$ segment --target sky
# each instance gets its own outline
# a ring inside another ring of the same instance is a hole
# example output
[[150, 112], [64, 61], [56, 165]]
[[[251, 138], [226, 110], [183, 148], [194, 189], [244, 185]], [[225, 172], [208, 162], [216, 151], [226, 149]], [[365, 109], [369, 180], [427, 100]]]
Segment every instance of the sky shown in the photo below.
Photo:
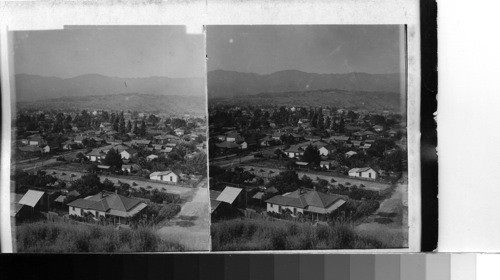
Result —
[[115, 77], [129, 78], [157, 76], [164, 76], [173, 78], [196, 77], [205, 77], [205, 56], [204, 35], [186, 34], [184, 26], [81, 26], [77, 27], [71, 26], [62, 30], [40, 31], [15, 31], [13, 35], [14, 65], [16, 74], [22, 73], [63, 78], [69, 78], [85, 74], [98, 74]]
[[285, 25], [270, 26], [207, 26], [207, 42], [208, 70], [222, 70], [268, 74], [283, 70], [297, 70], [314, 73], [338, 73], [363, 72], [375, 74], [400, 73], [400, 26], [394, 25], [341, 25], [319, 26], [305, 25], [301, 26]]

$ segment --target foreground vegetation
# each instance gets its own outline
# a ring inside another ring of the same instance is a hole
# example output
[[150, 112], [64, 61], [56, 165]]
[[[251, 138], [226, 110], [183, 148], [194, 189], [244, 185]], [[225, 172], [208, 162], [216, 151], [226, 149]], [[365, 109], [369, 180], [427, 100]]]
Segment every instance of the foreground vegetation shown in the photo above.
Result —
[[[211, 227], [212, 241], [212, 250], [217, 251], [250, 250], [299, 250], [322, 249], [367, 249], [390, 248], [402, 247], [402, 244], [398, 244], [391, 242], [383, 241], [377, 237], [361, 234], [356, 231], [352, 223], [342, 222], [330, 226], [318, 225], [314, 227], [307, 224], [292, 222], [264, 220], [260, 220], [240, 219], [241, 220], [230, 220], [213, 223]], [[401, 238], [395, 238], [392, 240], [401, 240]]]
[[146, 228], [139, 228], [135, 230], [125, 229], [116, 230], [112, 227], [107, 227], [91, 225], [73, 224], [62, 222], [35, 222], [37, 223], [23, 224], [16, 227], [16, 235], [18, 252], [37, 252], [52, 253], [85, 252], [157, 252], [180, 251], [184, 250], [183, 246], [177, 243], [162, 240], [152, 229]]

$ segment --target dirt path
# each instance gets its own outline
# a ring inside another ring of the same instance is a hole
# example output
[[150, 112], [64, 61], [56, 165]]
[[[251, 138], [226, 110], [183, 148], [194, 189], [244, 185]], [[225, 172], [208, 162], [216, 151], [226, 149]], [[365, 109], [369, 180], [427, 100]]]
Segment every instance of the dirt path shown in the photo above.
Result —
[[366, 218], [365, 222], [357, 226], [356, 229], [361, 233], [373, 236], [382, 241], [391, 247], [408, 247], [408, 184], [405, 182], [401, 184], [398, 184], [392, 195], [381, 203], [379, 209], [372, 215]]
[[209, 199], [207, 181], [206, 179], [199, 183], [193, 194], [192, 199], [183, 205], [179, 214], [168, 222], [167, 224], [158, 230], [158, 233], [167, 240], [171, 240], [179, 243], [185, 246], [186, 250], [193, 251], [204, 251], [210, 249], [210, 226]]

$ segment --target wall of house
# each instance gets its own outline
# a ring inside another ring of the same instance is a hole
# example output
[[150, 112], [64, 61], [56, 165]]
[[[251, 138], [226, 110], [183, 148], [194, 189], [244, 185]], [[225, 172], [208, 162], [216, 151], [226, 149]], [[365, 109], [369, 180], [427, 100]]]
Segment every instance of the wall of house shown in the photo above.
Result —
[[70, 206], [69, 207], [69, 215], [73, 215], [82, 216], [81, 209], [79, 208], [74, 207]]
[[[276, 204], [267, 203], [267, 212], [281, 213], [280, 210], [280, 205]], [[299, 212], [303, 214], [304, 210], [302, 208], [298, 208], [290, 206], [281, 206], [281, 211], [283, 211], [286, 209], [290, 210], [293, 214], [295, 208], [298, 214]]]
[[369, 170], [365, 172], [362, 172], [360, 177], [365, 178], [376, 179], [377, 177], [377, 173], [373, 170]]

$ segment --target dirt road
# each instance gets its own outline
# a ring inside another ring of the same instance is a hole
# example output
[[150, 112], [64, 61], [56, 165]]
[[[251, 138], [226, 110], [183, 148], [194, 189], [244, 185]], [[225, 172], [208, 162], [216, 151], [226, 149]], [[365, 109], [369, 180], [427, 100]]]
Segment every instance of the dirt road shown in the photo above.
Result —
[[210, 249], [210, 218], [209, 205], [208, 184], [206, 179], [199, 183], [193, 194], [192, 199], [183, 205], [179, 214], [158, 230], [158, 232], [162, 238], [180, 243], [185, 246], [186, 250], [191, 251], [205, 251]]

